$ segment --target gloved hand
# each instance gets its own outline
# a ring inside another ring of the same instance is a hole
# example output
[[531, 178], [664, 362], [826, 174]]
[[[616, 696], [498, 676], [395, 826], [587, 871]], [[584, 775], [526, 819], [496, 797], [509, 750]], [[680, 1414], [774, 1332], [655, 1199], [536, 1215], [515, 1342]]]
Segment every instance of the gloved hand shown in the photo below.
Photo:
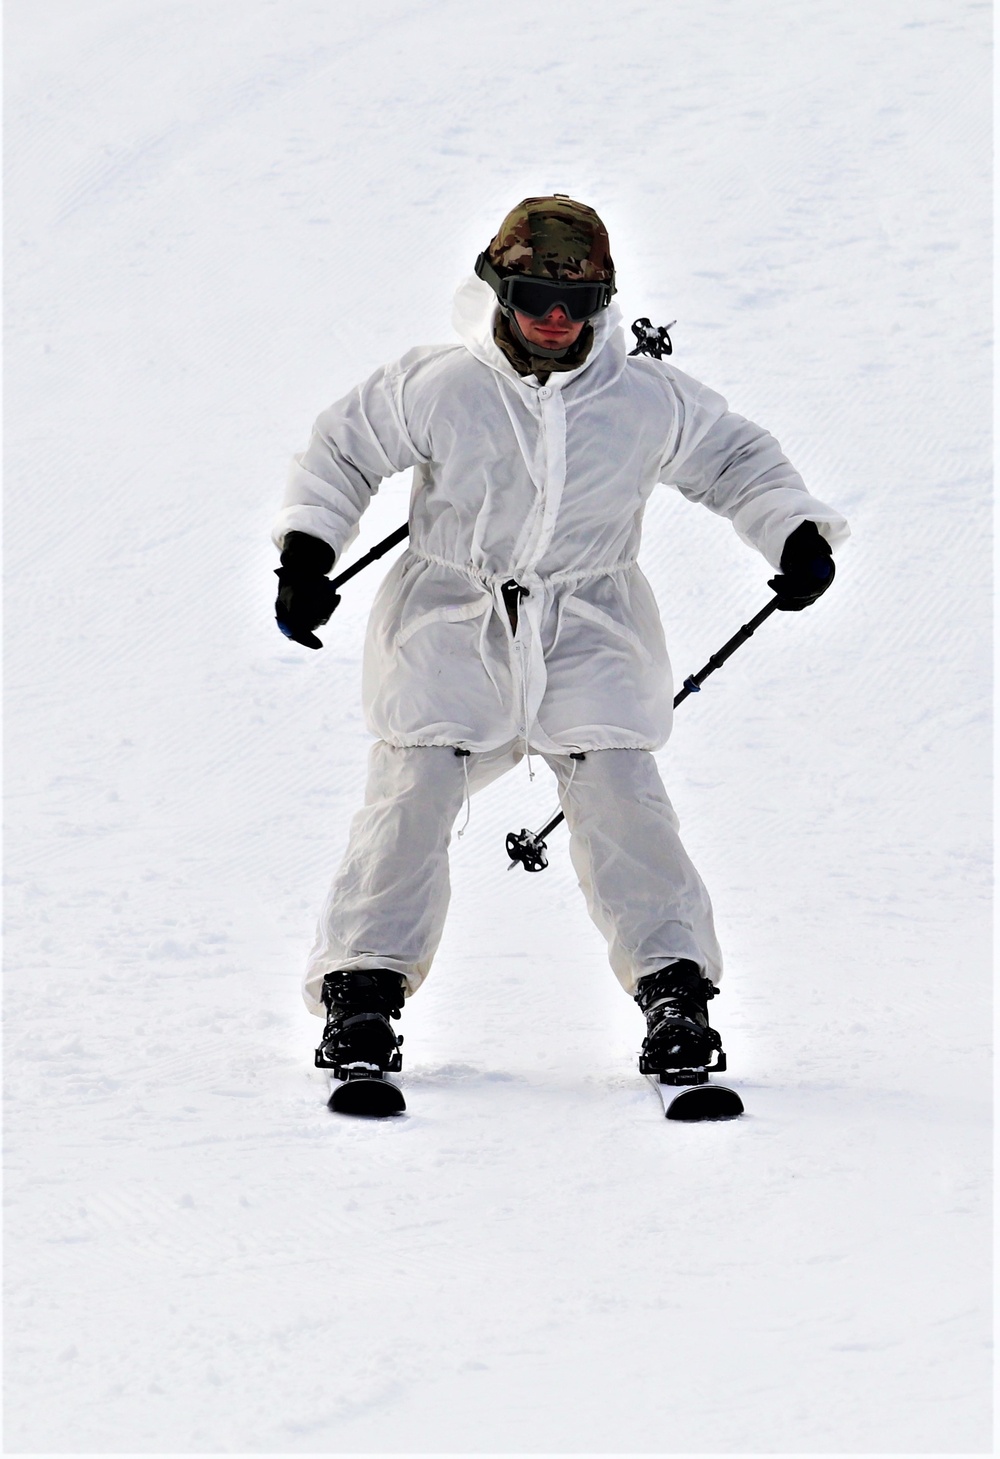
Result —
[[302, 532], [293, 531], [286, 534], [281, 554], [281, 567], [275, 571], [280, 583], [275, 609], [278, 628], [288, 639], [317, 650], [323, 646], [312, 630], [327, 622], [340, 601], [340, 597], [326, 576], [335, 562], [335, 552], [326, 542]]
[[785, 542], [780, 561], [781, 575], [769, 580], [768, 584], [780, 598], [779, 608], [784, 611], [799, 611], [814, 602], [832, 583], [835, 573], [835, 567], [830, 546], [812, 521], [807, 521], [800, 524], [789, 536]]

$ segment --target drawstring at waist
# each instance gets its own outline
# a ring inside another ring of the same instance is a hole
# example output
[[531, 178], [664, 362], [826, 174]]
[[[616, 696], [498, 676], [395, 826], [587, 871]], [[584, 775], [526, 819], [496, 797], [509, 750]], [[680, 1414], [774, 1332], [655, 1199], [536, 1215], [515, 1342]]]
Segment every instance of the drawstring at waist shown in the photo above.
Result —
[[[491, 593], [498, 584], [502, 590], [517, 569], [510, 568], [494, 571], [477, 568], [468, 562], [462, 563], [422, 550], [409, 542], [407, 553], [418, 560], [450, 569]], [[535, 572], [521, 573], [521, 577], [527, 577], [541, 585], [577, 585], [607, 576], [612, 576], [632, 570], [637, 564], [637, 558], [633, 556], [625, 560], [603, 566], [574, 569], [563, 569], [543, 574]]]

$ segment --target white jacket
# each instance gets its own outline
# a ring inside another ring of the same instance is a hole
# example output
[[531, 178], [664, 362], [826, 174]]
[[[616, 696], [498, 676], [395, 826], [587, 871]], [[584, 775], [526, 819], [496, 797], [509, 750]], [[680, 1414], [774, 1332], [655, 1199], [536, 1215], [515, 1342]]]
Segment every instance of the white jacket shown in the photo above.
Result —
[[[810, 519], [834, 547], [850, 534], [845, 519], [810, 495], [770, 434], [728, 410], [724, 399], [668, 364], [628, 355], [616, 306], [597, 316], [592, 351], [579, 369], [551, 375], [546, 385], [519, 377], [492, 339], [496, 299], [489, 287], [473, 277], [457, 293], [454, 319], [462, 344], [414, 349], [321, 414], [308, 449], [295, 460], [273, 535], [278, 547], [293, 529], [321, 538], [340, 556], [357, 532], [359, 518], [384, 477], [413, 466], [409, 547], [382, 582], [369, 622], [362, 695], [370, 730], [393, 746], [452, 745], [478, 753], [520, 738], [531, 748], [554, 754], [610, 748], [658, 748], [670, 734], [673, 686], [659, 615], [650, 587], [636, 563], [645, 501], [659, 482], [731, 519], [738, 534], [777, 568], [784, 542], [797, 525]], [[500, 590], [512, 578], [525, 589], [514, 635]]]

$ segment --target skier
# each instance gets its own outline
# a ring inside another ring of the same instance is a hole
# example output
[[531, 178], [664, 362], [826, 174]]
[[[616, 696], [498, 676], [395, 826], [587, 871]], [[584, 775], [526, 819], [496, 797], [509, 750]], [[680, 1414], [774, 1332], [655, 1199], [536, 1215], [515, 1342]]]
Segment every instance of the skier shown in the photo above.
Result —
[[461, 343], [413, 349], [321, 414], [306, 452], [296, 458], [272, 537], [281, 554], [276, 619], [286, 636], [313, 649], [339, 598], [326, 576], [357, 533], [359, 519], [384, 476], [413, 467], [408, 548], [381, 583], [364, 646], [363, 700], [373, 734], [366, 795], [325, 905], [304, 982], [307, 1005], [327, 1021], [315, 1060], [321, 1068], [398, 1070], [400, 1040], [390, 1024], [430, 971], [449, 902], [448, 845], [453, 824], [466, 798], [533, 752], [555, 772], [575, 869], [591, 916], [607, 941], [612, 969], [648, 1020], [639, 1067], [649, 1073], [709, 1067], [722, 1049], [707, 1012], [723, 968], [709, 897], [678, 836], [678, 824], [652, 754], [669, 736], [672, 712], [671, 672], [656, 604], [637, 560], [645, 501], [660, 482], [729, 519], [740, 537], [779, 571], [770, 583], [785, 609], [798, 610], [818, 599], [835, 577], [831, 550], [849, 535], [843, 517], [811, 496], [771, 435], [729, 410], [723, 398], [666, 362], [626, 353], [607, 231], [592, 208], [559, 194], [525, 200], [512, 210], [457, 293], [453, 320]]

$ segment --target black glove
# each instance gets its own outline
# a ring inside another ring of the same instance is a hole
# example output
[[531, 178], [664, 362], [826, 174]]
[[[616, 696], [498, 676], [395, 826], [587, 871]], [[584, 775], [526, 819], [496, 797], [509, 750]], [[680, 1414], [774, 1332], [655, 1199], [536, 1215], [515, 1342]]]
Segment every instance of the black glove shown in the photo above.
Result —
[[324, 646], [311, 630], [327, 622], [340, 601], [340, 597], [326, 576], [335, 562], [335, 552], [326, 542], [302, 532], [293, 531], [286, 534], [281, 554], [281, 567], [275, 571], [280, 583], [275, 608], [278, 627], [285, 637], [316, 650]]
[[814, 602], [832, 583], [836, 571], [831, 548], [814, 523], [808, 520], [800, 524], [789, 536], [785, 542], [780, 561], [781, 575], [769, 580], [768, 584], [780, 598], [779, 609], [786, 611], [799, 611]]

